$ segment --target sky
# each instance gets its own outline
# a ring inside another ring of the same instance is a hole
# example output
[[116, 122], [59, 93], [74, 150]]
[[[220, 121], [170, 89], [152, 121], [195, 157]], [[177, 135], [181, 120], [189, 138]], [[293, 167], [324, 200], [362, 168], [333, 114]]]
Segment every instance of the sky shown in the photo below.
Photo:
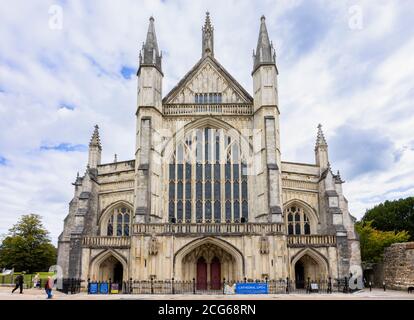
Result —
[[265, 13], [268, 32], [276, 50], [278, 72], [282, 161], [314, 163], [314, 148], [318, 123], [322, 124], [329, 147], [329, 159], [334, 172], [340, 170], [345, 195], [352, 215], [360, 219], [366, 210], [383, 201], [413, 196], [414, 190], [414, 27], [414, 2], [373, 0], [333, 1], [304, 0], [266, 1], [229, 0], [209, 1], [136, 1], [130, 0], [108, 1], [30, 1], [17, 0], [1, 6], [0, 19], [0, 235], [5, 234], [22, 214], [40, 213], [55, 245], [74, 192], [72, 184], [78, 171], [82, 176], [86, 169], [88, 144], [95, 124], [99, 125], [103, 149], [102, 163], [112, 162], [116, 152], [119, 161], [132, 159], [134, 155], [138, 54], [146, 35], [150, 16], [154, 16], [158, 44], [163, 53], [163, 97], [201, 57], [201, 30], [207, 10], [214, 26], [215, 57], [252, 95], [252, 50], [256, 47], [261, 15]]

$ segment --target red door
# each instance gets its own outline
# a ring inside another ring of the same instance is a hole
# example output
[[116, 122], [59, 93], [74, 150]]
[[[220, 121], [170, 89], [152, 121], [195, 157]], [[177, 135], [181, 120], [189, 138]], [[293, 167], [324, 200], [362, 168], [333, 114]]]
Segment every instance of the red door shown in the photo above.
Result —
[[214, 257], [211, 263], [210, 267], [211, 285], [211, 289], [213, 290], [217, 290], [221, 289], [221, 267], [220, 260], [216, 257]]
[[202, 257], [200, 257], [197, 262], [197, 280], [196, 278], [197, 283], [196, 284], [197, 290], [206, 290], [207, 288], [207, 264], [204, 258]]

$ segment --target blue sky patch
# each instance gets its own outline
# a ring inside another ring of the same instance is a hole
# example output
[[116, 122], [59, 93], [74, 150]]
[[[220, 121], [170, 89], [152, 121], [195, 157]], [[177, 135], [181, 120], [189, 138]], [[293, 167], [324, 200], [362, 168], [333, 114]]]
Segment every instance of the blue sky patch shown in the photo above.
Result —
[[8, 161], [5, 157], [1, 156], [0, 157], [0, 165], [4, 165], [5, 166], [6, 165]]
[[134, 68], [126, 66], [122, 66], [121, 71], [121, 73], [124, 79], [131, 79], [131, 75], [132, 77], [136, 72], [136, 68]]
[[347, 177], [352, 178], [366, 173], [389, 169], [393, 163], [399, 160], [398, 153], [392, 141], [378, 130], [358, 128], [350, 125], [343, 125], [336, 130], [337, 133], [329, 143], [330, 153], [333, 157], [332, 163], [345, 163], [348, 165], [344, 169]]
[[86, 145], [78, 144], [74, 145], [69, 143], [61, 143], [57, 145], [42, 145], [40, 148], [40, 150], [53, 150], [65, 152], [73, 152], [77, 151], [82, 152], [87, 150], [87, 146]]
[[66, 102], [62, 102], [61, 104], [60, 102], [60, 108], [68, 109], [69, 110], [73, 110], [75, 109], [75, 105], [71, 103]]

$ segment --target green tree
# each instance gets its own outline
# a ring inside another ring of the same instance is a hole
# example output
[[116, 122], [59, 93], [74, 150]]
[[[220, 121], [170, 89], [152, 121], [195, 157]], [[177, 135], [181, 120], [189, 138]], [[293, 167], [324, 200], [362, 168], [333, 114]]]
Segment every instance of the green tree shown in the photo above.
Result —
[[407, 230], [410, 236], [410, 240], [414, 240], [414, 197], [408, 197], [408, 198], [391, 201], [386, 201], [366, 211], [362, 221], [372, 221], [372, 226], [378, 230], [387, 231], [400, 231]]
[[25, 271], [30, 273], [40, 271], [48, 271], [50, 266], [56, 264], [57, 250], [52, 244], [49, 237], [49, 233], [44, 227], [41, 221], [41, 216], [34, 214], [23, 215], [15, 225], [9, 229], [9, 233], [3, 240], [0, 246], [0, 266], [7, 268], [14, 268], [16, 272]]
[[410, 237], [407, 231], [382, 231], [378, 230], [373, 227], [373, 221], [362, 221], [355, 224], [356, 231], [358, 232], [360, 238], [361, 258], [363, 262], [378, 262], [382, 260], [384, 249], [394, 243], [403, 242], [408, 241]]

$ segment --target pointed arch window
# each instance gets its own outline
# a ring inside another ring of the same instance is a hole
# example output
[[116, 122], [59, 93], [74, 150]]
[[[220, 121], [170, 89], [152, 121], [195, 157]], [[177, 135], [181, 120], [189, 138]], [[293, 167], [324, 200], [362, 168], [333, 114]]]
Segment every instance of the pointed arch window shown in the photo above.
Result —
[[311, 228], [310, 221], [308, 215], [302, 207], [296, 206], [289, 206], [285, 211], [285, 216], [287, 227], [288, 234], [290, 235], [311, 234]]
[[102, 226], [106, 232], [107, 233], [103, 235], [112, 236], [130, 236], [131, 226], [131, 209], [122, 206], [114, 209], [106, 221], [106, 225]]
[[108, 236], [112, 236], [113, 234], [113, 215], [111, 215], [108, 220], [107, 225], [107, 234]]
[[[226, 134], [223, 129], [204, 128], [202, 129], [195, 129], [185, 134], [184, 139], [176, 145], [174, 154], [171, 158], [168, 170], [169, 176], [168, 183], [168, 208], [170, 221], [183, 222], [240, 222], [243, 216], [243, 221], [247, 222], [248, 216], [248, 188], [247, 165], [243, 158], [240, 146], [240, 142]], [[182, 208], [185, 203], [185, 209]]]

